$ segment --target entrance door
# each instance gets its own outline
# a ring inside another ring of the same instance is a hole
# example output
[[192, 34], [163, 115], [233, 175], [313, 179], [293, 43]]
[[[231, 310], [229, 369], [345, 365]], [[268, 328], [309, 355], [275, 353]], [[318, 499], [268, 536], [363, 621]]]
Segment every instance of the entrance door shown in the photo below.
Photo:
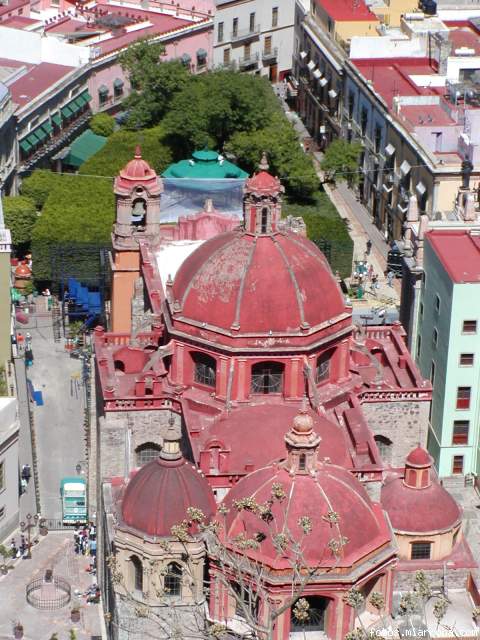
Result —
[[269, 68], [269, 76], [270, 82], [275, 83], [277, 82], [278, 76], [278, 65], [276, 64], [272, 64]]

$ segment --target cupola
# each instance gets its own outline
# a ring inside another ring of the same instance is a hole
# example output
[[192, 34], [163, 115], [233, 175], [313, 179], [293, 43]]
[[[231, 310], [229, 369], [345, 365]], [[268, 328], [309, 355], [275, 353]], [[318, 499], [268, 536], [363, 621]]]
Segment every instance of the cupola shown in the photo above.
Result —
[[299, 473], [308, 474], [306, 473], [315, 474], [317, 467], [317, 457], [318, 447], [321, 441], [321, 437], [314, 431], [314, 423], [312, 417], [308, 414], [305, 404], [297, 415], [295, 416], [292, 427], [285, 436], [285, 441], [288, 453], [287, 466], [289, 473], [293, 475]]
[[430, 486], [431, 482], [431, 475], [432, 459], [426, 450], [419, 446], [410, 452], [405, 461], [405, 471], [404, 484], [411, 488], [424, 488]]
[[278, 178], [268, 173], [269, 167], [265, 151], [258, 166], [259, 170], [251, 179], [247, 180], [244, 190], [245, 195], [244, 202], [244, 210], [245, 228], [247, 232], [258, 234], [268, 234], [277, 231], [277, 224], [281, 217], [281, 205], [284, 188]]

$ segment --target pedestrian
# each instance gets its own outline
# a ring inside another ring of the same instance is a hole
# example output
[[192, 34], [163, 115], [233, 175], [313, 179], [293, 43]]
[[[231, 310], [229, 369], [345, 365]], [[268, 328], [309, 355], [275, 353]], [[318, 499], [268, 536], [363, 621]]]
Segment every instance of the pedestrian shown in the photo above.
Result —
[[368, 275], [369, 281], [372, 281], [372, 276], [373, 278], [374, 272], [373, 266], [371, 263], [368, 268]]
[[22, 470], [21, 477], [28, 483], [31, 477], [31, 469], [28, 463], [22, 466]]
[[10, 546], [12, 559], [13, 558], [17, 558], [18, 550], [16, 544], [16, 542], [14, 538], [12, 538]]
[[376, 273], [374, 272], [371, 279], [372, 285], [375, 289], [377, 289], [379, 288], [378, 277]]
[[25, 536], [21, 534], [19, 550], [20, 552], [20, 556], [24, 556], [26, 549], [26, 545]]
[[389, 287], [393, 287], [393, 282], [395, 275], [393, 271], [391, 269], [387, 274], [387, 283]]
[[370, 238], [369, 238], [366, 243], [366, 254], [367, 256], [370, 255], [372, 247], [372, 242]]

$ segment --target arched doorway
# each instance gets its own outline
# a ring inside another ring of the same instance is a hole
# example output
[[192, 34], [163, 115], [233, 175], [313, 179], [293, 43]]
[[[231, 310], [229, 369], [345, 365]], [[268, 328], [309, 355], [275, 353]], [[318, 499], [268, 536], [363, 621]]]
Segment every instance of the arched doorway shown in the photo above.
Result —
[[305, 619], [301, 616], [296, 614], [299, 610], [294, 603], [291, 608], [290, 629], [290, 638], [294, 639], [298, 638], [299, 640], [308, 637], [313, 638], [318, 637], [319, 632], [325, 632], [326, 627], [327, 611], [330, 599], [320, 596], [306, 596], [299, 600], [306, 600], [309, 606], [306, 612], [307, 617]]

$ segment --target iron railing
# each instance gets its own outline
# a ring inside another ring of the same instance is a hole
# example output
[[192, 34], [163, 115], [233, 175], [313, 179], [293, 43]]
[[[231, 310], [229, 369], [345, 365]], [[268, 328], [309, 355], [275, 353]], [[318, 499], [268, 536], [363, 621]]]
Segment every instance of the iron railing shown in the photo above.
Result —
[[[52, 611], [62, 608], [70, 602], [71, 598], [71, 589], [70, 585], [65, 579], [56, 576], [52, 576], [48, 580], [47, 575], [33, 580], [26, 586], [26, 598], [28, 603], [37, 609]], [[46, 585], [51, 585], [52, 583], [55, 589], [42, 589]]]

